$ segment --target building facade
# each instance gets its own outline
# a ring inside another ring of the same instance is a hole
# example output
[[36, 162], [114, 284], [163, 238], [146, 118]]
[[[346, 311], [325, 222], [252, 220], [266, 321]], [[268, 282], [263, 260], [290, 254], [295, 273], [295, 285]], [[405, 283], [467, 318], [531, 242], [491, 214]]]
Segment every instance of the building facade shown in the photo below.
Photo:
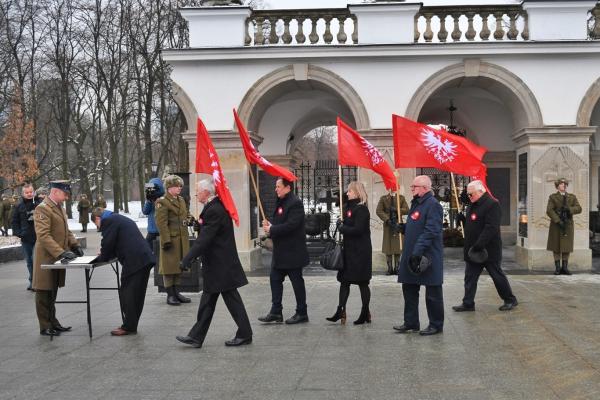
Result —
[[[453, 124], [465, 130], [467, 138], [489, 149], [483, 161], [488, 165], [490, 187], [501, 201], [504, 215], [502, 233], [505, 243], [514, 245], [516, 262], [531, 270], [553, 269], [552, 254], [545, 250], [549, 221], [546, 212], [547, 197], [555, 191], [553, 181], [559, 177], [570, 179], [569, 191], [576, 194], [584, 211], [575, 217], [575, 249], [570, 262], [574, 270], [591, 269], [590, 212], [599, 208], [600, 130], [600, 6], [594, 1], [524, 1], [519, 4], [433, 7], [411, 2], [377, 2], [352, 4], [343, 9], [255, 10], [240, 5], [207, 6], [197, 2], [184, 2], [180, 12], [189, 24], [189, 48], [166, 50], [163, 57], [172, 65], [176, 99], [186, 118], [188, 130], [182, 134], [189, 144], [191, 161], [195, 158], [195, 118], [202, 118], [215, 144], [242, 220], [235, 234], [245, 268], [259, 263], [260, 249], [254, 248], [257, 221], [248, 168], [233, 121], [232, 108], [236, 108], [262, 155], [289, 167], [300, 161], [290, 159], [295, 143], [315, 127], [333, 125], [339, 115], [393, 162], [391, 116], [396, 114], [425, 123], [450, 123], [448, 109], [450, 102], [457, 108], [453, 115]], [[357, 174], [368, 189], [370, 208], [373, 214], [379, 198], [385, 191], [382, 181], [364, 169]], [[404, 169], [400, 171], [401, 191], [409, 199], [408, 185], [419, 170]], [[383, 232], [373, 223], [373, 248], [377, 251]]]

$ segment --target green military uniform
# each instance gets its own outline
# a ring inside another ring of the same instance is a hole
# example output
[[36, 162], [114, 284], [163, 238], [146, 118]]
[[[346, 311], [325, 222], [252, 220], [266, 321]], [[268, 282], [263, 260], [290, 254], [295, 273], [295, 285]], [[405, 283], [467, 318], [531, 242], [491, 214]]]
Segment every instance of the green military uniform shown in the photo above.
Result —
[[3, 198], [4, 200], [5, 196], [2, 196], [2, 199], [0, 199], [0, 234], [1, 232], [2, 236], [6, 236], [7, 234], [8, 233], [4, 231], [4, 203]]
[[82, 225], [82, 232], [87, 232], [87, 225], [89, 222], [89, 214], [91, 211], [91, 207], [92, 205], [85, 195], [82, 195], [77, 207], [79, 214], [79, 221]]
[[[549, 233], [547, 244], [547, 250], [552, 251], [555, 263], [555, 275], [563, 274], [570, 275], [568, 268], [568, 262], [569, 254], [573, 251], [574, 233], [574, 225], [573, 216], [582, 212], [582, 209], [575, 195], [565, 192], [569, 182], [566, 179], [562, 178], [555, 182], [555, 186], [559, 191], [549, 196], [546, 212], [550, 219]], [[565, 186], [560, 187], [561, 183]], [[564, 189], [564, 193], [560, 191]], [[562, 258], [562, 265], [560, 264]]]
[[[392, 274], [397, 268], [397, 264], [399, 260], [399, 256], [401, 252], [399, 238], [399, 233], [394, 233], [392, 227], [392, 215], [394, 218], [396, 223], [400, 223], [402, 215], [408, 214], [409, 208], [407, 203], [403, 195], [399, 195], [401, 216], [398, 217], [397, 208], [397, 201], [396, 196], [388, 193], [380, 198], [376, 209], [376, 213], [380, 219], [384, 222], [383, 229], [382, 251], [387, 257], [388, 274]], [[396, 256], [394, 261], [392, 258]]]
[[7, 196], [3, 196], [2, 203], [2, 221], [3, 235], [7, 236], [8, 234], [8, 229], [10, 228], [11, 222], [11, 211], [13, 207], [11, 200], [11, 198]]
[[41, 264], [51, 264], [57, 261], [62, 253], [79, 246], [75, 237], [69, 230], [65, 210], [47, 197], [34, 211], [34, 225], [37, 238], [34, 253], [34, 263], [32, 287], [36, 292], [36, 310], [39, 322], [40, 330], [57, 328], [61, 326], [56, 317], [55, 303], [58, 288], [65, 285], [65, 269], [43, 270]]
[[168, 189], [174, 186], [183, 186], [183, 181], [180, 177], [171, 175], [165, 178], [164, 182], [167, 193], [156, 201], [155, 206], [155, 219], [157, 228], [159, 232], [160, 251], [159, 258], [159, 272], [163, 277], [164, 286], [168, 293], [167, 304], [174, 305], [183, 302], [187, 303], [190, 300], [180, 295], [177, 288], [180, 284], [180, 275], [181, 273], [180, 262], [189, 250], [189, 235], [186, 222], [189, 220], [189, 213], [183, 196], [174, 196], [168, 192]]

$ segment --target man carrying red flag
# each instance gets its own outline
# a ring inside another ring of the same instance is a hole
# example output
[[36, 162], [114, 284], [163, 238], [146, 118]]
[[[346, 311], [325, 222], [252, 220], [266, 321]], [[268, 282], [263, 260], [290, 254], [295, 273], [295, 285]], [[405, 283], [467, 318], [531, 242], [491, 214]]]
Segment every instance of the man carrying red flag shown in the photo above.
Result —
[[386, 189], [396, 191], [397, 189], [397, 183], [392, 169], [387, 162], [376, 148], [345, 123], [339, 117], [337, 118], [338, 136], [338, 162], [340, 165], [355, 166], [371, 169], [382, 177]]
[[213, 178], [216, 192], [226, 210], [238, 227], [239, 225], [239, 218], [235, 204], [228, 188], [226, 180], [221, 168], [219, 159], [205, 127], [200, 118], [197, 119], [197, 124], [196, 158], [195, 173], [205, 173], [211, 175]]

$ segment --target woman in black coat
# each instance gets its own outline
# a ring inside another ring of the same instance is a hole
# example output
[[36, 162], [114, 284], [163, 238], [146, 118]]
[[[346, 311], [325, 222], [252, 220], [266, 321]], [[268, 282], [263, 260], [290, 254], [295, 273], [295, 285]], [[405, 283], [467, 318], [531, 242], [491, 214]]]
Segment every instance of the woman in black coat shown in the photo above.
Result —
[[371, 322], [371, 315], [369, 310], [370, 294], [369, 282], [372, 276], [372, 249], [370, 233], [370, 214], [366, 205], [367, 201], [367, 194], [362, 183], [354, 181], [349, 184], [347, 193], [348, 201], [344, 209], [344, 222], [338, 221], [338, 228], [343, 237], [344, 270], [338, 272], [337, 278], [340, 283], [339, 304], [336, 313], [326, 320], [333, 322], [340, 320], [343, 325], [346, 320], [346, 303], [349, 296], [351, 283], [359, 286], [361, 295], [362, 305], [360, 316], [353, 324], [357, 325]]

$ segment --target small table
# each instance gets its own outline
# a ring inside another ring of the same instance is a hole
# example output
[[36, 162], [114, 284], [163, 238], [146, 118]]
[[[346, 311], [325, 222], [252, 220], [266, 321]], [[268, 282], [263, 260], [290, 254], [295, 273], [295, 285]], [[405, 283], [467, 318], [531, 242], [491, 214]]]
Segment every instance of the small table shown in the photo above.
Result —
[[[120, 292], [119, 264], [117, 259], [112, 259], [108, 261], [99, 262], [95, 262], [96, 256], [82, 256], [65, 263], [60, 260], [52, 264], [42, 264], [41, 269], [75, 269], [84, 270], [85, 274], [86, 296], [86, 300], [62, 301], [57, 301], [54, 303], [62, 303], [81, 304], [85, 303], [87, 306], [87, 319], [90, 341], [92, 337], [92, 329], [90, 303], [90, 290], [115, 290], [119, 291], [119, 302], [122, 320], [124, 321], [123, 311]], [[110, 265], [113, 271], [115, 272], [117, 280], [117, 287], [103, 288], [105, 287], [91, 287], [90, 282], [95, 268], [106, 265]]]

